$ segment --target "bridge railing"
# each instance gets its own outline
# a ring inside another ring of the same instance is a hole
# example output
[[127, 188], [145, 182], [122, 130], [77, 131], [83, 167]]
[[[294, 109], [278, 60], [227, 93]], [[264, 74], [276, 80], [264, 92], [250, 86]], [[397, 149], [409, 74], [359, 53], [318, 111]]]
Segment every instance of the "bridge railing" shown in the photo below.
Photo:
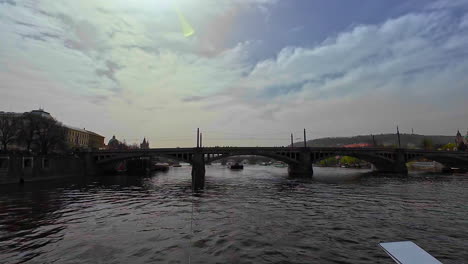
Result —
[[247, 151], [251, 150], [260, 151], [283, 151], [287, 152], [292, 151], [302, 151], [306, 150], [316, 152], [324, 151], [329, 152], [335, 151], [340, 152], [392, 152], [403, 151], [407, 153], [424, 153], [428, 154], [431, 153], [438, 154], [442, 153], [463, 155], [464, 154], [468, 155], [468, 152], [448, 150], [430, 150], [416, 149], [394, 148], [374, 148], [370, 147], [362, 148], [333, 147], [257, 147], [203, 147], [201, 148], [162, 148], [140, 149], [116, 150], [99, 150], [91, 151], [91, 153], [108, 154], [131, 153], [150, 153], [154, 152], [165, 153], [184, 153], [205, 152], [203, 153], [212, 152], [226, 152]]

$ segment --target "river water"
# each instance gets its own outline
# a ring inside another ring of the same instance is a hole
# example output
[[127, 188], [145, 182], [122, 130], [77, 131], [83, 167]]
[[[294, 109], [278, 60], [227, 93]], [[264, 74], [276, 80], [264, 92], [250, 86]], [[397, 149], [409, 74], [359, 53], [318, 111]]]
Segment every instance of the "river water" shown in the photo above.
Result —
[[411, 174], [407, 177], [390, 177], [383, 175], [369, 175], [366, 171], [349, 169], [315, 168], [314, 179], [289, 179], [285, 168], [258, 166], [246, 166], [243, 171], [232, 171], [222, 166], [207, 166], [206, 190], [195, 194], [190, 189], [190, 167], [171, 168], [168, 173], [156, 173], [150, 177], [114, 176], [35, 183], [28, 183], [23, 187], [15, 185], [0, 186], [0, 263], [260, 263], [394, 263], [378, 246], [379, 242], [409, 240], [413, 241], [444, 263], [468, 263], [468, 175], [432, 174]]

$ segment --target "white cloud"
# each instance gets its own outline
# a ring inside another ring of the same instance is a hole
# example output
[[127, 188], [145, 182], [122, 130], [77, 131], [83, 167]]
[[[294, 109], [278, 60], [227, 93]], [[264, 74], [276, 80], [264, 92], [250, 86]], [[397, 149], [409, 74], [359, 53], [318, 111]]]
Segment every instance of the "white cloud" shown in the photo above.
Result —
[[468, 1], [466, 0], [437, 0], [427, 5], [426, 9], [443, 9], [461, 7], [466, 6], [467, 3], [468, 5]]
[[468, 14], [465, 14], [461, 20], [460, 24], [460, 28], [463, 29], [464, 29], [468, 28]]
[[[468, 72], [467, 54], [464, 47], [468, 47], [467, 31], [446, 31], [447, 27], [453, 26], [453, 20], [446, 11], [428, 13], [410, 14], [388, 21], [380, 25], [361, 25], [348, 32], [342, 33], [313, 48], [289, 47], [283, 49], [275, 58], [259, 62], [248, 76], [240, 80], [240, 84], [233, 87], [231, 105], [237, 113], [232, 126], [227, 125], [226, 129], [235, 129], [236, 124], [243, 124], [247, 127], [269, 128], [273, 130], [280, 130], [286, 122], [292, 127], [304, 126], [315, 130], [317, 135], [324, 136], [332, 134], [343, 135], [379, 131], [390, 129], [397, 124], [404, 126], [415, 126], [427, 133], [450, 133], [458, 123], [468, 123], [463, 98], [468, 98], [468, 78], [464, 73]], [[433, 127], [435, 122], [441, 122], [447, 126]], [[283, 93], [278, 92], [282, 87]]]
[[[397, 83], [411, 77], [417, 76], [416, 80], [425, 79], [425, 75], [431, 76], [434, 70], [450, 70], [465, 61], [452, 56], [458, 53], [465, 53], [461, 46], [468, 45], [466, 38], [457, 38], [457, 44], [448, 45], [452, 37], [457, 37], [464, 34], [446, 34], [445, 28], [449, 26], [446, 14], [442, 13], [412, 14], [388, 21], [381, 25], [358, 26], [351, 31], [340, 34], [335, 38], [326, 40], [323, 44], [312, 48], [301, 48], [289, 47], [282, 50], [275, 59], [259, 62], [248, 77], [243, 82], [246, 89], [259, 89], [268, 94], [268, 87], [305, 82], [301, 95], [305, 95], [314, 97], [323, 93], [339, 95], [357, 92], [369, 89], [395, 89], [383, 84], [391, 82], [397, 86], [402, 84]], [[406, 86], [413, 84], [410, 79]], [[446, 52], [450, 49], [451, 54]]]

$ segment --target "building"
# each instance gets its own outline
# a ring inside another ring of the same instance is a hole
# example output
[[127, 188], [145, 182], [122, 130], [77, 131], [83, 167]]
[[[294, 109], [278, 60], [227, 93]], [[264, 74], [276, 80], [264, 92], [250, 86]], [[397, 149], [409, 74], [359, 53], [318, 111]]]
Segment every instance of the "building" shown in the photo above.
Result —
[[[91, 148], [98, 149], [104, 147], [104, 137], [94, 132], [62, 124], [55, 119], [49, 112], [47, 112], [40, 108], [40, 109], [22, 113], [12, 113], [0, 112], [0, 117], [5, 117], [14, 118], [20, 121], [20, 124], [29, 124], [31, 121], [27, 119], [29, 114], [30, 117], [31, 115], [36, 116], [43, 120], [47, 120], [48, 119], [65, 128], [65, 139], [68, 146], [72, 148]], [[9, 146], [10, 149], [23, 149], [26, 147], [18, 145], [18, 142], [12, 142]], [[38, 136], [38, 129], [34, 126], [32, 131], [33, 135], [31, 140], [36, 140]], [[21, 127], [17, 129], [21, 129], [22, 125]]]
[[113, 136], [109, 141], [107, 145], [107, 148], [111, 150], [119, 149], [120, 145], [120, 143], [116, 138], [114, 134]]
[[467, 136], [465, 136], [465, 138], [461, 135], [460, 131], [457, 131], [456, 137], [455, 139], [455, 143], [457, 147], [458, 150], [462, 150], [462, 151], [466, 150], [468, 142], [468, 133], [467, 131]]
[[140, 149], [149, 149], [149, 141], [146, 141], [146, 138], [144, 138], [142, 143], [140, 145]]
[[70, 126], [64, 125], [67, 131], [66, 138], [69, 147], [76, 148], [84, 148], [101, 149], [105, 147], [104, 141], [105, 137], [96, 133], [91, 131]]
[[89, 147], [95, 149], [101, 149], [105, 147], [105, 145], [104, 141], [105, 137], [96, 133], [91, 131], [87, 131], [89, 135]]
[[66, 140], [69, 147], [76, 148], [85, 148], [89, 147], [89, 134], [86, 130], [70, 126], [64, 125], [66, 129]]
[[0, 117], [8, 117], [17, 118], [22, 116], [23, 115], [22, 113], [8, 112], [0, 111]]
[[[33, 110], [29, 112], [31, 114], [36, 115], [40, 117], [50, 119], [54, 119], [50, 114], [50, 113], [45, 111], [41, 108], [37, 109], [39, 110]], [[23, 114], [27, 114], [29, 113], [27, 112]]]

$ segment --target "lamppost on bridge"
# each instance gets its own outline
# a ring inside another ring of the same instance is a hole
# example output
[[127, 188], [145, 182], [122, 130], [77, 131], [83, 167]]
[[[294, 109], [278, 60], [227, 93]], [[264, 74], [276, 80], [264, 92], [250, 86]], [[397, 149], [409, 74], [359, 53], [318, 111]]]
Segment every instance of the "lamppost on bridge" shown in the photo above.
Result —
[[294, 145], [293, 140], [293, 133], [291, 133], [291, 148], [295, 147], [294, 146], [293, 143]]
[[304, 127], [304, 133], [303, 131], [304, 135], [304, 146], [306, 149], [307, 145], [306, 134], [306, 130]]
[[199, 127], [198, 129], [197, 127], [197, 148], [199, 148], [200, 144], [199, 145], [200, 141], [199, 143], [200, 137]]
[[397, 127], [397, 132], [398, 144], [398, 148], [402, 148], [401, 147], [400, 135], [398, 125]]

